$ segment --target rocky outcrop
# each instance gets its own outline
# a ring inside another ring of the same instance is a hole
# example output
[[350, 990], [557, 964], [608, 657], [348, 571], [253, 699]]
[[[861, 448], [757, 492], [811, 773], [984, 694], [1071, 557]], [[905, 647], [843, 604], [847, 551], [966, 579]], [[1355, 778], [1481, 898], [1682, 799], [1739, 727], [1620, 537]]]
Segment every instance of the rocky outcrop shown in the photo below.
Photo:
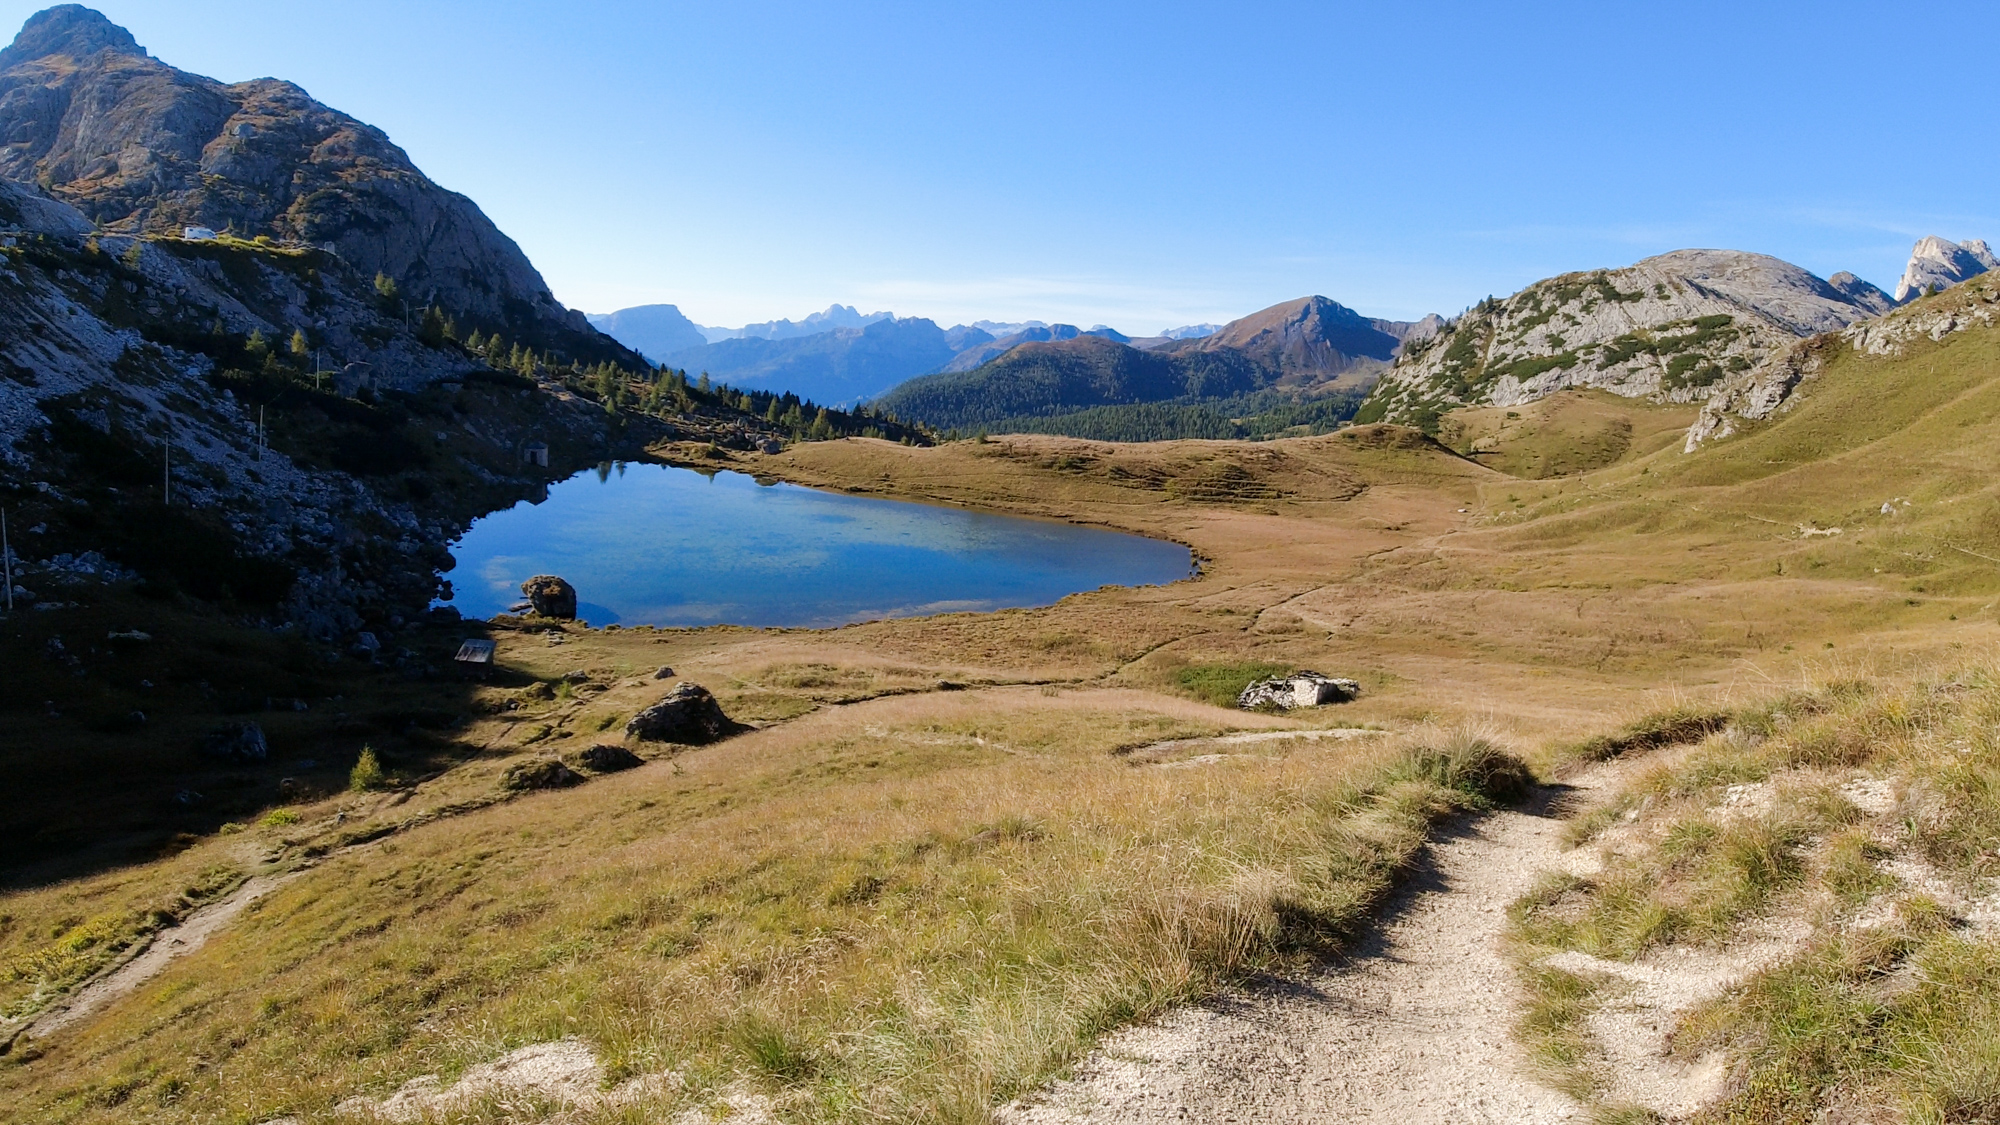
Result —
[[551, 575], [537, 575], [523, 582], [520, 590], [528, 600], [535, 614], [544, 617], [562, 620], [574, 620], [577, 613], [577, 597], [575, 589], [564, 579]]
[[1355, 680], [1328, 677], [1313, 671], [1302, 670], [1287, 676], [1268, 678], [1248, 685], [1238, 696], [1238, 707], [1248, 710], [1266, 706], [1287, 710], [1351, 701], [1359, 695], [1361, 685]]
[[432, 183], [380, 130], [318, 103], [294, 84], [266, 78], [231, 85], [183, 72], [150, 57], [127, 32], [88, 8], [67, 4], [32, 16], [0, 62], [0, 177], [39, 184], [109, 232], [173, 233], [193, 225], [329, 248], [361, 275], [386, 274], [418, 309], [432, 300], [463, 323], [592, 361], [629, 355], [559, 303], [517, 245], [498, 230], [471, 200]]
[[1882, 318], [1859, 323], [1796, 343], [1755, 368], [1724, 381], [1709, 397], [1685, 438], [1684, 452], [1693, 452], [1705, 442], [1730, 437], [1745, 424], [1767, 418], [1791, 405], [1799, 388], [1816, 377], [1838, 350], [1849, 349], [1869, 355], [1898, 356], [1919, 339], [1935, 342], [1968, 328], [2000, 325], [2000, 281], [1982, 279], [1917, 302]]
[[664, 699], [641, 711], [628, 722], [625, 729], [626, 734], [641, 740], [699, 745], [713, 742], [735, 731], [737, 727], [724, 713], [710, 691], [692, 683], [678, 684]]
[[1999, 262], [1983, 240], [1970, 240], [1963, 243], [1956, 243], [1931, 235], [1917, 242], [1894, 295], [1895, 302], [1900, 304], [1932, 292], [1945, 289], [2000, 266]]
[[1411, 341], [1358, 415], [1363, 421], [1388, 420], [1430, 425], [1441, 412], [1470, 405], [1513, 406], [1570, 388], [1596, 388], [1631, 397], [1683, 402], [1702, 401], [1730, 375], [1747, 372], [1804, 337], [1845, 327], [1883, 312], [1878, 290], [1852, 278], [1842, 288], [1773, 257], [1731, 251], [1685, 250], [1650, 258], [1628, 268], [1568, 274], [1537, 283], [1505, 299], [1485, 300], [1430, 338]]
[[616, 772], [636, 768], [644, 764], [644, 760], [624, 747], [599, 743], [579, 752], [574, 757], [575, 764], [599, 773]]
[[583, 784], [587, 779], [555, 759], [540, 759], [511, 766], [504, 772], [501, 781], [501, 788], [512, 791], [530, 791], [568, 788]]

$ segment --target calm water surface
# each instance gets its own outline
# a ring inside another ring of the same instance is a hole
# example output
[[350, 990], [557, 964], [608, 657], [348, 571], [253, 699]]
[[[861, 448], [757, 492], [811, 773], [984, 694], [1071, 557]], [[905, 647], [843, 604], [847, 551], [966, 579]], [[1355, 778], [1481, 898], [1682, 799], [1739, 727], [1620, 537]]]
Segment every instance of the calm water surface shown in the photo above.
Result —
[[877, 618], [1043, 605], [1102, 585], [1165, 584], [1189, 576], [1192, 556], [1185, 546], [1104, 530], [897, 501], [839, 495], [786, 484], [760, 485], [750, 476], [633, 463], [586, 473], [552, 486], [542, 504], [521, 503], [476, 521], [454, 549], [454, 605], [467, 616], [488, 617], [521, 601], [520, 582], [539, 573], [559, 574], [578, 589], [580, 616], [592, 624], [696, 626], [716, 624], [825, 627]]

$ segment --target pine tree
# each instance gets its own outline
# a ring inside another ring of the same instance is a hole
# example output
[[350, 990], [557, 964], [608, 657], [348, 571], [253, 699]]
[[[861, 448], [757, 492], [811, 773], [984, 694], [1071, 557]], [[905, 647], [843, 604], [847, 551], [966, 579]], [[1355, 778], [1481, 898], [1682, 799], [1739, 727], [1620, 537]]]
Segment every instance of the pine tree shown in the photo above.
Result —
[[374, 281], [374, 287], [379, 297], [385, 302], [394, 302], [400, 297], [399, 287], [393, 278], [388, 277], [385, 273], [378, 272]]
[[700, 377], [697, 390], [702, 394], [707, 396], [712, 390], [711, 378], [707, 372], [703, 372]]
[[306, 359], [310, 352], [310, 343], [302, 329], [295, 329], [289, 340], [289, 351], [292, 356], [302, 362]]
[[270, 346], [260, 329], [253, 329], [245, 344], [245, 351], [254, 359], [261, 361], [270, 355]]

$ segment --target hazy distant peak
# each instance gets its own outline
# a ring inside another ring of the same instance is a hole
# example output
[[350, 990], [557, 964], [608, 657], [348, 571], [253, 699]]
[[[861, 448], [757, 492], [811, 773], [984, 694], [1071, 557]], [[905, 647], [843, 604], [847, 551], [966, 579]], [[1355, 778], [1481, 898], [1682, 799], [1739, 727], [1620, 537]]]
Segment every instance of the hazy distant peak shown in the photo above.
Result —
[[998, 338], [1015, 334], [1030, 329], [1040, 329], [1049, 327], [1048, 323], [1038, 320], [1031, 320], [1019, 322], [1003, 322], [988, 320], [981, 320], [970, 323], [969, 327], [978, 328]]
[[879, 321], [894, 319], [894, 314], [886, 311], [862, 314], [855, 307], [835, 303], [823, 311], [810, 314], [798, 321], [784, 319], [745, 325], [733, 334], [739, 337], [751, 337], [769, 339], [787, 339], [813, 335], [838, 329], [860, 329]]
[[1162, 330], [1157, 336], [1167, 339], [1194, 339], [1212, 335], [1221, 329], [1223, 325], [1212, 323], [1203, 323]]
[[28, 61], [51, 57], [85, 58], [104, 50], [141, 56], [148, 55], [129, 31], [113, 23], [101, 13], [81, 5], [65, 4], [46, 9], [29, 17], [12, 45], [0, 51], [0, 70]]

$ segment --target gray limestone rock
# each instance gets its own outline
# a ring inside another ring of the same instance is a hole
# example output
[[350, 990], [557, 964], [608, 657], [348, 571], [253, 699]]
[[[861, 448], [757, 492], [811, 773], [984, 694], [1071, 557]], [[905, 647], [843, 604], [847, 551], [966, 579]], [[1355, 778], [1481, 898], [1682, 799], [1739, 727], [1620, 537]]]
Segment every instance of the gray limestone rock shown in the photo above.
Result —
[[1286, 710], [1350, 701], [1359, 695], [1360, 687], [1358, 681], [1328, 677], [1313, 671], [1302, 670], [1287, 676], [1274, 677], [1255, 682], [1245, 688], [1238, 698], [1238, 707], [1248, 710], [1267, 705]]
[[379, 271], [395, 279], [411, 300], [436, 300], [460, 318], [507, 327], [510, 335], [608, 343], [578, 313], [562, 308], [522, 251], [467, 198], [430, 182], [382, 131], [318, 103], [293, 84], [269, 78], [229, 84], [181, 71], [149, 56], [130, 33], [89, 8], [65, 4], [31, 16], [12, 45], [0, 54], [0, 178], [41, 183], [108, 231], [178, 233], [191, 226], [330, 246], [367, 277]]
[[1573, 273], [1541, 281], [1507, 298], [1484, 301], [1427, 338], [1410, 338], [1364, 410], [1389, 421], [1418, 422], [1432, 413], [1472, 405], [1515, 406], [1570, 388], [1595, 388], [1630, 397], [1683, 402], [1701, 402], [1731, 374], [1749, 371], [1801, 338], [1841, 329], [1887, 310], [1879, 290], [1847, 274], [1839, 286], [1771, 256], [1723, 250], [1684, 250], [1650, 258], [1624, 269]]
[[1916, 243], [1904, 274], [1895, 292], [1895, 301], [1900, 304], [1935, 290], [1948, 288], [1970, 278], [2000, 267], [2000, 263], [1982, 239], [1956, 243], [1930, 235]]

